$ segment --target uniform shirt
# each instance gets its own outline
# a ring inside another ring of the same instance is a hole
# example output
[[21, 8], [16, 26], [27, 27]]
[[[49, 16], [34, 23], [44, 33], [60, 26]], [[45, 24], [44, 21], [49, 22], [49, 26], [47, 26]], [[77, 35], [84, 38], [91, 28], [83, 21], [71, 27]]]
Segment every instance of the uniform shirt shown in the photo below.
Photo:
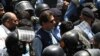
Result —
[[0, 26], [0, 49], [6, 48], [5, 47], [5, 40], [7, 37], [9, 33], [11, 33], [10, 29], [9, 31], [3, 24], [1, 25]]
[[7, 49], [2, 49], [4, 50], [0, 50], [0, 56], [9, 56], [6, 50]]
[[83, 31], [85, 33], [86, 33], [89, 39], [89, 40], [93, 40], [93, 35], [94, 35], [92, 31], [91, 32], [91, 27], [89, 25], [86, 21], [83, 21], [78, 25], [73, 28], [79, 30], [79, 29]]
[[54, 28], [52, 32], [53, 32], [53, 34], [55, 37], [55, 39], [56, 37], [59, 42], [61, 38], [60, 30], [60, 27], [61, 23], [57, 23], [59, 24]]

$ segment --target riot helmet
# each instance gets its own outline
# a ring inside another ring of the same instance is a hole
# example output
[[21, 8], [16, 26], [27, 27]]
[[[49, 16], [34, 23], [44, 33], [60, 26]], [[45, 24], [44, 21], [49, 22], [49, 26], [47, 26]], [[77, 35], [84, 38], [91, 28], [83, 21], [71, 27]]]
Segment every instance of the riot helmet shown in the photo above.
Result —
[[82, 50], [75, 53], [74, 56], [99, 56], [100, 54], [100, 50], [98, 49], [85, 49], [87, 50]]
[[26, 44], [31, 42], [34, 38], [35, 34], [34, 31], [25, 30], [17, 29], [17, 30], [9, 34], [5, 42], [8, 54], [10, 55], [8, 56], [21, 56], [23, 54], [27, 53], [26, 46]]
[[96, 33], [94, 36], [93, 47], [96, 48], [100, 48], [100, 32]]
[[63, 49], [65, 52], [67, 56], [73, 56], [74, 53], [78, 51], [83, 49], [84, 46], [82, 44], [79, 40], [79, 35], [76, 31], [70, 30], [72, 31], [65, 32], [62, 36], [60, 43], [60, 45]]
[[[34, 16], [35, 15], [34, 12], [35, 14], [34, 9], [33, 7], [29, 1], [21, 1], [17, 3], [16, 3], [15, 8], [15, 12], [18, 16], [18, 17], [22, 18], [25, 17], [23, 18]], [[20, 17], [20, 15], [21, 15], [21, 16]], [[26, 15], [27, 15], [27, 16], [26, 17]]]
[[27, 10], [32, 10], [33, 12], [34, 9], [30, 2], [28, 1], [21, 1], [17, 3], [16, 2], [15, 9], [16, 10], [19, 12]]
[[39, 17], [42, 11], [49, 10], [50, 9], [48, 5], [44, 3], [40, 4], [37, 4], [35, 9], [35, 13], [37, 17]]
[[60, 46], [56, 45], [49, 45], [51, 46], [46, 46], [48, 47], [44, 48], [42, 55], [45, 56], [64, 56], [64, 51], [63, 50]]
[[90, 56], [89, 53], [83, 50], [77, 52], [73, 55], [76, 56]]
[[[14, 32], [13, 32], [10, 34], [9, 35], [6, 40], [5, 42], [7, 50], [8, 55], [11, 56], [9, 55], [14, 56], [21, 56], [23, 52], [22, 49], [24, 48], [20, 48], [19, 43], [18, 45], [19, 42], [17, 36], [18, 35]], [[20, 41], [20, 43], [21, 43], [21, 42]]]
[[69, 31], [65, 33], [62, 35], [61, 41], [65, 41], [64, 42], [66, 46], [66, 47], [71, 49], [76, 47], [78, 44], [78, 40], [79, 36], [77, 32], [71, 31]]

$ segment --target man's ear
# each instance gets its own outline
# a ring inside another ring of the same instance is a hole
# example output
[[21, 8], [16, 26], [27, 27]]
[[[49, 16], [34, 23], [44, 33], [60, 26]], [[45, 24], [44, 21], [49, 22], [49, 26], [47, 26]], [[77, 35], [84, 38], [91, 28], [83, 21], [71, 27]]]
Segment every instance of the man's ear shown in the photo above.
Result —
[[62, 41], [61, 40], [60, 45], [63, 49], [65, 46], [64, 42]]

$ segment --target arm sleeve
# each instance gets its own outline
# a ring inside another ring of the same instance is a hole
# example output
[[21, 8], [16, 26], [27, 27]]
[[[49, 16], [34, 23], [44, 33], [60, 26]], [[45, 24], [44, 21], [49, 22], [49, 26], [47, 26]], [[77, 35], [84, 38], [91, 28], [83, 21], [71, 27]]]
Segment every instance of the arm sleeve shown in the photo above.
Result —
[[35, 56], [41, 56], [42, 50], [42, 43], [40, 39], [39, 38], [35, 38], [32, 43], [32, 47], [35, 52]]

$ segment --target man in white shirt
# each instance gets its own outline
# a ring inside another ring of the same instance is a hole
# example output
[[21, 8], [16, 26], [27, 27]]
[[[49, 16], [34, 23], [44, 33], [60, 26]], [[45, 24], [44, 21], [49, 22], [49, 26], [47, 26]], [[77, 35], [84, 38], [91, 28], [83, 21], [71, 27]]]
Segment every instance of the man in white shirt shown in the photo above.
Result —
[[5, 39], [7, 38], [8, 34], [15, 30], [17, 25], [18, 25], [18, 19], [15, 14], [11, 12], [8, 12], [4, 14], [2, 18], [2, 24], [0, 26], [0, 50], [4, 49], [5, 47]]

